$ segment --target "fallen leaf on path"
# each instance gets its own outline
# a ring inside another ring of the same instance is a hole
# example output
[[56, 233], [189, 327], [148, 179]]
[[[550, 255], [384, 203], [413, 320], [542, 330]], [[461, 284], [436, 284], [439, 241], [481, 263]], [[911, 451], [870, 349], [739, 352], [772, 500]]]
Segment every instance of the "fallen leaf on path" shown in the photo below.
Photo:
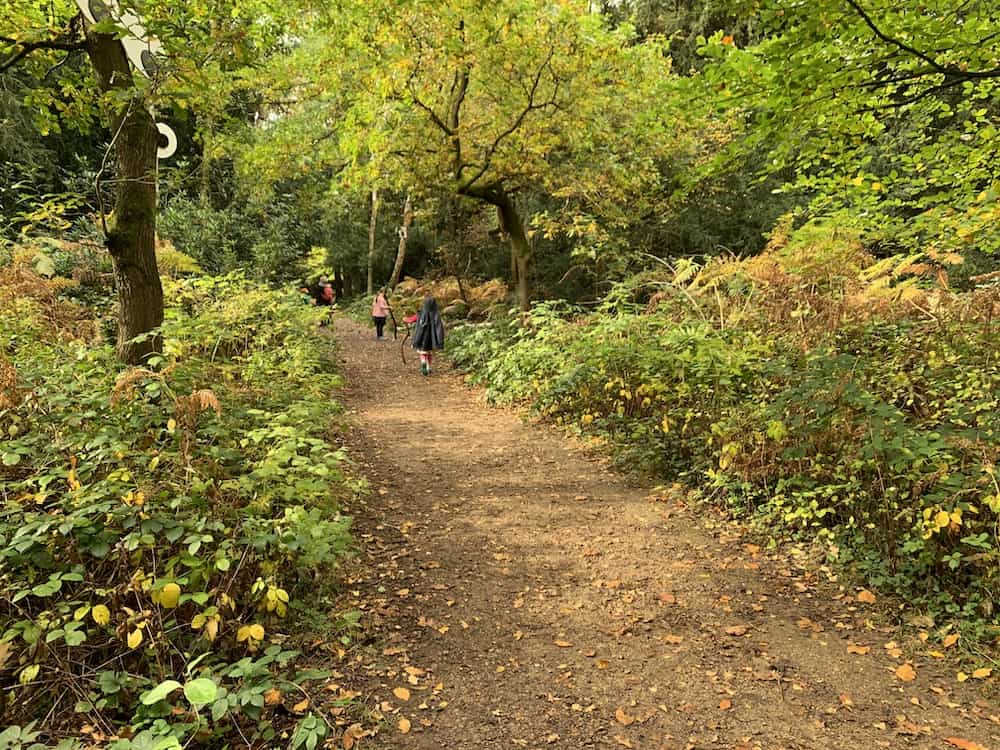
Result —
[[404, 687], [398, 687], [393, 689], [393, 693], [395, 697], [401, 700], [405, 701], [409, 701], [411, 695], [410, 690]]
[[904, 663], [895, 670], [896, 677], [905, 682], [912, 682], [916, 677], [916, 672], [912, 665], [908, 663]]
[[674, 594], [669, 592], [661, 592], [658, 597], [660, 602], [666, 604], [676, 604], [676, 598]]
[[849, 710], [853, 710], [854, 704], [853, 700], [849, 694], [844, 693], [839, 695], [839, 699], [842, 707]]
[[276, 688], [272, 688], [264, 692], [265, 706], [274, 706], [281, 702], [282, 694], [280, 690]]
[[397, 726], [400, 733], [405, 734], [409, 733], [411, 727], [411, 723], [409, 719], [402, 717], [399, 721]]
[[732, 705], [731, 700], [727, 699], [722, 699], [719, 704], [719, 708], [722, 710], [727, 710], [731, 709]]
[[986, 747], [976, 742], [956, 737], [949, 737], [944, 739], [945, 742], [961, 750], [987, 750]]
[[975, 669], [971, 675], [973, 679], [984, 679], [990, 676], [992, 672], [992, 668], [987, 667]]
[[615, 713], [616, 720], [622, 725], [627, 726], [635, 722], [635, 717], [629, 714], [620, 706]]
[[681, 636], [669, 634], [662, 636], [662, 640], [667, 643], [674, 645], [680, 644], [685, 639]]
[[960, 671], [956, 674], [956, 678], [958, 682], [964, 682], [968, 679], [968, 675], [962, 671]]
[[876, 603], [877, 599], [875, 595], [870, 591], [866, 589], [862, 589], [857, 595], [857, 600], [863, 603], [872, 604]]
[[725, 628], [725, 633], [732, 636], [741, 636], [745, 635], [748, 631], [748, 627], [741, 625], [733, 625]]
[[871, 650], [871, 646], [863, 646], [851, 643], [847, 647], [847, 652], [850, 654], [854, 654], [863, 655], [868, 654]]
[[309, 708], [310, 702], [308, 698], [306, 698], [295, 704], [292, 708], [292, 711], [296, 713], [303, 713]]
[[555, 640], [553, 644], [559, 647], [562, 648], [572, 647], [573, 645], [571, 642], [563, 640]]
[[943, 640], [942, 643], [943, 648], [948, 648], [953, 646], [959, 641], [960, 635], [956, 633], [947, 635]]

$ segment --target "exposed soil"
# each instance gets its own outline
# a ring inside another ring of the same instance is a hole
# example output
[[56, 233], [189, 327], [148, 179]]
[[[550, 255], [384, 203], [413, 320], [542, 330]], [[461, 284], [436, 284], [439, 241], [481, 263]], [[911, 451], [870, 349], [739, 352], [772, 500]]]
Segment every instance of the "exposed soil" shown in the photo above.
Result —
[[526, 421], [515, 412], [491, 408], [442, 362], [428, 379], [420, 376], [412, 349], [404, 368], [397, 341], [376, 342], [371, 331], [341, 317], [334, 326], [347, 383], [341, 397], [348, 411], [347, 445], [373, 486], [371, 500], [353, 512], [364, 549], [349, 585], [348, 602], [362, 610], [373, 645], [353, 658], [353, 680], [364, 680], [364, 695], [382, 729], [357, 743], [362, 748], [492, 748], [819, 749], [976, 747], [1000, 748], [1000, 717], [970, 683], [957, 683], [954, 662], [930, 654], [942, 647], [933, 631], [925, 644], [916, 635], [906, 642], [878, 616], [879, 604], [866, 603], [822, 572], [780, 553], [763, 552], [724, 518], [633, 483], [553, 429]]

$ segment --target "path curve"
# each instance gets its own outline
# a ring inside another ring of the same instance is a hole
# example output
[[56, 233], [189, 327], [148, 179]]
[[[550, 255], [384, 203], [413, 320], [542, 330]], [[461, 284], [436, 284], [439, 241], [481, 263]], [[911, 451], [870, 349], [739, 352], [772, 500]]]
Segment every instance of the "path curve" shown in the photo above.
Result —
[[[491, 408], [442, 363], [430, 378], [422, 378], [411, 352], [404, 368], [396, 341], [375, 342], [371, 332], [342, 317], [333, 326], [347, 383], [341, 395], [350, 423], [343, 437], [374, 490], [356, 523], [365, 551], [349, 588], [380, 643], [365, 665], [371, 676], [370, 701], [388, 725], [361, 747], [471, 750], [482, 748], [786, 749], [953, 748], [950, 737], [1000, 749], [998, 713], [915, 638], [900, 653], [870, 607], [820, 574], [750, 544], [725, 520], [636, 486], [581, 451], [556, 430], [526, 422], [512, 411]], [[905, 681], [896, 673], [905, 662], [915, 667], [916, 679]]]

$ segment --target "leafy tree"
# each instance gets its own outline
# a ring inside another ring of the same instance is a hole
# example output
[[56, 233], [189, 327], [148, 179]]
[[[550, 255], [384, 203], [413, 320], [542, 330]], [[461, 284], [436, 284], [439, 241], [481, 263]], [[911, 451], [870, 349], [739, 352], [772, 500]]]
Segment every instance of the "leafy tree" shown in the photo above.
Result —
[[[124, 361], [137, 364], [161, 349], [160, 338], [153, 333], [163, 321], [163, 296], [154, 251], [157, 204], [157, 173], [156, 152], [159, 138], [152, 114], [153, 107], [166, 106], [185, 91], [217, 92], [219, 67], [208, 63], [221, 54], [236, 51], [243, 55], [273, 43], [279, 28], [273, 9], [266, 13], [263, 6], [226, 0], [194, 5], [151, 0], [140, 7], [150, 35], [161, 40], [166, 58], [156, 65], [152, 81], [133, 74], [121, 37], [134, 33], [103, 3], [98, 4], [98, 23], [90, 24], [71, 1], [9, 0], [0, 24], [0, 76], [6, 77], [19, 67], [40, 84], [28, 91], [25, 102], [42, 134], [67, 129], [90, 133], [100, 121], [111, 135], [111, 144], [97, 175], [97, 200], [105, 244], [111, 256], [118, 299], [118, 353]], [[86, 54], [88, 66], [68, 65], [69, 57]], [[111, 205], [104, 205], [102, 185], [111, 185]]]
[[870, 230], [872, 243], [879, 242], [890, 251], [927, 252], [943, 262], [974, 250], [995, 254], [1000, 247], [997, 201], [1000, 185], [997, 181], [1000, 67], [996, 44], [999, 15], [992, 3], [933, 0], [922, 4], [919, 12], [906, 5], [880, 0], [824, 0], [804, 6], [779, 0], [762, 2], [760, 22], [765, 37], [761, 44], [742, 50], [728, 34], [717, 33], [703, 49], [713, 60], [693, 100], [744, 119], [743, 134], [717, 163], [722, 165], [732, 153], [765, 146], [769, 151], [768, 168], [772, 171], [795, 170], [786, 189], [806, 197], [814, 214], [838, 214], [843, 220]]
[[[526, 309], [530, 301], [533, 251], [521, 196], [542, 192], [576, 204], [573, 214], [602, 213], [631, 200], [659, 178], [651, 157], [676, 145], [675, 126], [663, 116], [658, 88], [669, 76], [669, 64], [659, 43], [635, 44], [629, 29], [609, 30], [606, 19], [577, 1], [555, 4], [531, 0], [507, 0], [486, 7], [468, 0], [420, 1], [405, 3], [345, 4], [318, 22], [317, 31], [275, 75], [275, 80], [293, 89], [295, 102], [281, 111], [249, 160], [258, 174], [262, 160], [275, 169], [313, 170], [322, 165], [336, 165], [340, 181], [367, 186], [377, 182], [399, 187], [414, 186], [433, 194], [471, 199], [495, 207], [502, 233], [509, 239], [520, 304]], [[571, 217], [559, 217], [559, 230], [572, 226]]]

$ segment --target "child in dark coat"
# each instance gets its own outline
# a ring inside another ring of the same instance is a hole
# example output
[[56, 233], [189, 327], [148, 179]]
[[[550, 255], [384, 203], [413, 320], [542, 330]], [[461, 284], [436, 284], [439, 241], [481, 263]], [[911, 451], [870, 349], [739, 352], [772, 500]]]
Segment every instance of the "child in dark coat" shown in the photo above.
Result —
[[417, 319], [412, 336], [412, 346], [420, 354], [421, 373], [426, 376], [430, 374], [433, 355], [434, 350], [443, 350], [445, 333], [443, 324], [436, 301], [433, 297], [427, 297]]

